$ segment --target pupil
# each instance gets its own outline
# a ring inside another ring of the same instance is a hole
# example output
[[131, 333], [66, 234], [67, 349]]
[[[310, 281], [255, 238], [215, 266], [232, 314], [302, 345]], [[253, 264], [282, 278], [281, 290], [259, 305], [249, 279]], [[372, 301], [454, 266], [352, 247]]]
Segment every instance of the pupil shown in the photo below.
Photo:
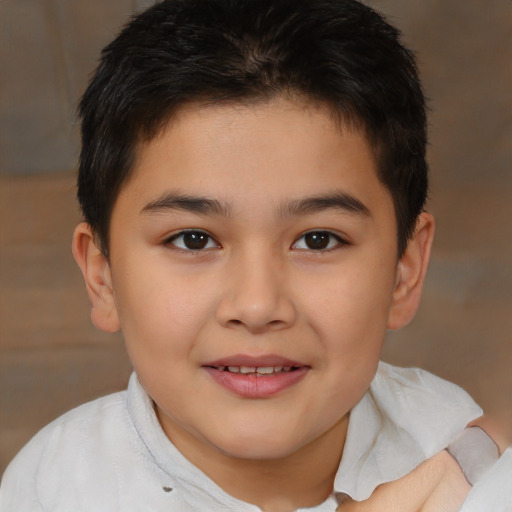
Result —
[[329, 233], [315, 232], [317, 233], [309, 233], [305, 235], [305, 240], [307, 245], [310, 249], [317, 250], [324, 249], [328, 246], [329, 242]]
[[198, 232], [191, 232], [183, 234], [183, 240], [185, 245], [188, 249], [195, 250], [203, 249], [207, 245], [208, 241], [208, 235]]

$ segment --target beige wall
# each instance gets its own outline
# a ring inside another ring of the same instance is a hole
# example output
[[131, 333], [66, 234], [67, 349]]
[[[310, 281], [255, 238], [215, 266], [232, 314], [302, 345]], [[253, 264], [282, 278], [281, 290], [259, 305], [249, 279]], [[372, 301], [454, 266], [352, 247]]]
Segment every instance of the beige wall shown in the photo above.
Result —
[[[151, 2], [130, 0], [1, 0], [0, 5], [0, 472], [15, 451], [41, 426], [72, 406], [125, 385], [129, 367], [120, 338], [96, 332], [89, 324], [86, 294], [69, 252], [70, 234], [79, 217], [74, 201], [73, 176], [77, 147], [74, 108], [102, 45], [110, 39], [129, 12]], [[512, 1], [506, 0], [377, 0], [369, 2], [389, 15], [404, 31], [405, 39], [417, 52], [431, 108], [431, 138], [432, 198], [429, 207], [438, 218], [437, 241], [420, 313], [408, 328], [390, 335], [383, 357], [398, 364], [422, 366], [466, 387], [488, 409], [495, 413], [512, 412], [512, 246], [512, 92]]]
[[83, 91], [85, 82], [95, 66], [101, 49], [117, 32], [129, 13], [155, 2], [148, 0], [22, 0], [1, 0], [0, 8], [0, 173], [33, 173], [63, 171], [74, 168], [78, 144], [77, 129], [74, 116], [78, 98]]

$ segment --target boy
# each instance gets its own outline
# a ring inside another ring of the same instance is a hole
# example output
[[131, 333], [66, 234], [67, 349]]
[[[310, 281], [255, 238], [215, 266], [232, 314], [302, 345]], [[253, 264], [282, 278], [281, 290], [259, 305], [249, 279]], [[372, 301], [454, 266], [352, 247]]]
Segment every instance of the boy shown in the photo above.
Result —
[[482, 412], [462, 390], [420, 370], [402, 370], [378, 362], [386, 329], [398, 329], [411, 320], [418, 306], [434, 233], [434, 218], [423, 210], [427, 189], [425, 107], [412, 55], [399, 44], [397, 32], [376, 13], [354, 0], [166, 0], [135, 18], [103, 53], [102, 62], [81, 101], [82, 144], [78, 193], [85, 221], [76, 228], [72, 250], [85, 278], [95, 326], [106, 331], [122, 330], [134, 371], [127, 392], [106, 397], [69, 412], [39, 433], [17, 457], [5, 474], [0, 500], [1, 511], [293, 511], [430, 511], [482, 510], [482, 498], [493, 512], [510, 506], [500, 494], [508, 452], [495, 465], [496, 447], [480, 429], [465, 429]]

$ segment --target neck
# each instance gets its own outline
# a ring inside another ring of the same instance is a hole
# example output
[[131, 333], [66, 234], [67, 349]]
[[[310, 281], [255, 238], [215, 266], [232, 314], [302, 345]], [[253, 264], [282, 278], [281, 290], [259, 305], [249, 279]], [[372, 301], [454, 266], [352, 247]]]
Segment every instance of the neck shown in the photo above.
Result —
[[183, 455], [199, 468], [212, 480], [227, 493], [239, 500], [259, 506], [263, 511], [288, 512], [301, 508], [312, 507], [325, 501], [332, 492], [334, 480], [340, 461], [347, 431], [348, 417], [344, 417], [328, 431], [318, 438], [288, 456], [278, 459], [252, 460], [232, 457], [213, 448], [206, 454], [204, 444], [198, 445], [189, 433], [182, 432], [166, 433]]

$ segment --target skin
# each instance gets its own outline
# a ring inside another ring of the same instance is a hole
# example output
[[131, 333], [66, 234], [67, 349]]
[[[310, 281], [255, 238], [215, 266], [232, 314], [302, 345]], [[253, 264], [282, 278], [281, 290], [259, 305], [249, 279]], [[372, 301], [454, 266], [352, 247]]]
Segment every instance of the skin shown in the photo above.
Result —
[[[140, 381], [153, 400], [163, 430], [182, 453], [232, 496], [258, 505], [265, 511], [283, 512], [321, 503], [330, 493], [343, 448], [350, 409], [361, 399], [375, 374], [386, 330], [400, 328], [412, 319], [419, 303], [434, 231], [432, 216], [422, 213], [404, 255], [398, 259], [395, 211], [390, 193], [377, 178], [375, 158], [362, 133], [338, 127], [324, 108], [280, 98], [249, 106], [186, 106], [157, 138], [140, 147], [131, 178], [122, 187], [111, 216], [109, 261], [103, 256], [87, 223], [79, 225], [74, 233], [73, 252], [85, 278], [92, 305], [92, 319], [96, 326], [108, 332], [122, 329], [129, 355]], [[296, 382], [264, 398], [242, 396], [222, 386], [205, 366], [208, 362], [240, 357], [283, 357], [295, 362], [305, 374]], [[203, 233], [204, 249], [189, 250], [191, 235], [183, 236], [183, 229]], [[311, 246], [314, 237], [326, 243], [326, 247]]]
[[403, 512], [458, 512], [466, 496], [470, 489], [470, 485], [466, 480], [457, 463], [446, 450], [429, 459], [403, 478], [379, 486], [368, 500], [357, 502], [352, 501], [344, 504], [337, 509], [341, 512], [380, 512], [384, 511]]

